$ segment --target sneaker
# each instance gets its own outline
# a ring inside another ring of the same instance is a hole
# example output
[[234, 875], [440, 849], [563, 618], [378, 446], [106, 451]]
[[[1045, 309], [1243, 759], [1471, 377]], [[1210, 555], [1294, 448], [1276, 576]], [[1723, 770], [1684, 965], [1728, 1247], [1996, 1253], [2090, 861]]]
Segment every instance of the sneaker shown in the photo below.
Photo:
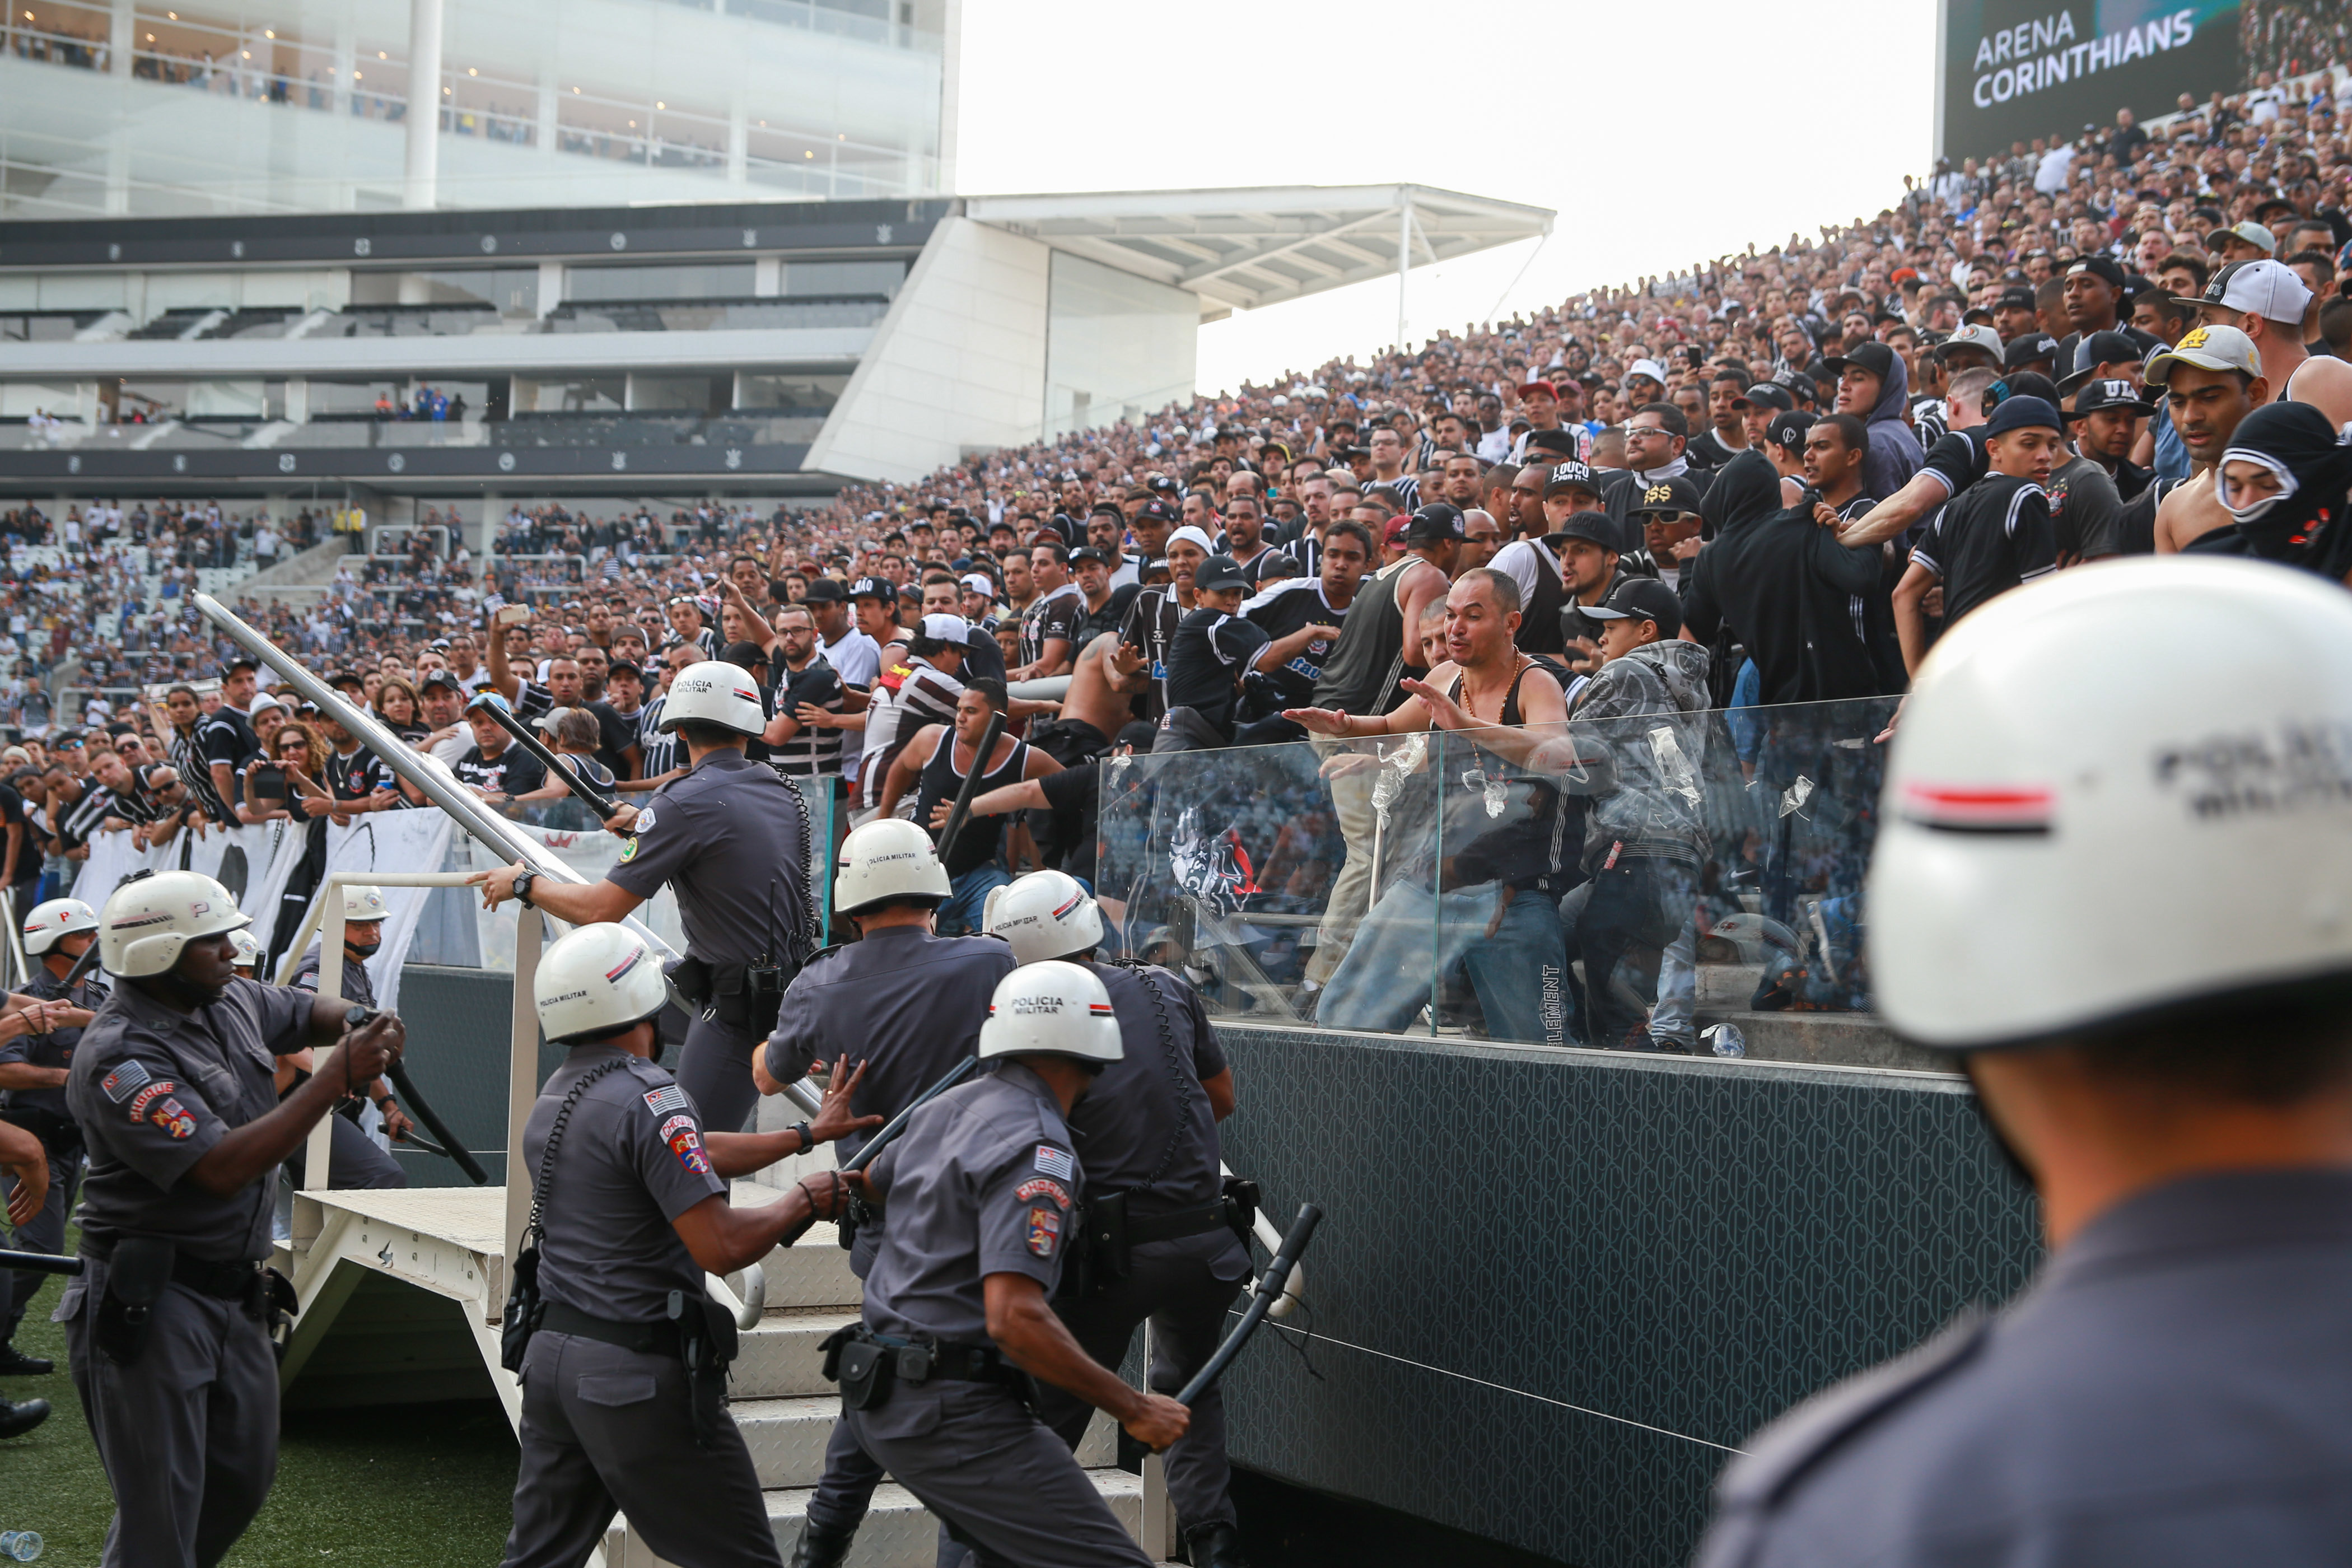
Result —
[[0, 1376], [45, 1376], [54, 1373], [55, 1363], [48, 1359], [27, 1355], [10, 1343], [0, 1342]]

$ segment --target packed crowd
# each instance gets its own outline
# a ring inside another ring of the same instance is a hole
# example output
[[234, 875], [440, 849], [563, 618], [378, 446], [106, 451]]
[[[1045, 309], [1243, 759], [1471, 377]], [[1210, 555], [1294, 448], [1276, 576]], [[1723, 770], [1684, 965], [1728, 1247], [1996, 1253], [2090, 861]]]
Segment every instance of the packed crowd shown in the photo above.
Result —
[[[2150, 129], [2134, 119], [1938, 171], [1867, 223], [1570, 301], [1528, 318], [961, 464], [913, 487], [853, 490], [820, 510], [587, 513], [517, 506], [481, 575], [457, 541], [419, 529], [411, 561], [350, 574], [311, 606], [247, 606], [250, 616], [488, 799], [519, 807], [568, 792], [479, 708], [495, 689], [585, 777], [627, 794], [658, 788], [682, 761], [659, 724], [667, 681], [689, 662], [720, 657], [752, 672], [772, 718], [755, 752], [856, 815], [896, 812], [934, 826], [975, 769], [981, 805], [944, 855], [958, 891], [947, 924], [971, 925], [987, 892], [1027, 862], [1094, 877], [1100, 769], [1125, 755], [1311, 740], [1331, 756], [1320, 937], [1301, 986], [1331, 1021], [1387, 1027], [1381, 930], [1427, 931], [1429, 910], [1372, 909], [1373, 778], [1343, 758], [1426, 731], [1474, 731], [1486, 787], [1512, 799], [1512, 839], [1381, 898], [1482, 888], [1486, 962], [1465, 957], [1485, 1027], [1500, 1036], [1688, 1045], [1686, 1007], [1671, 1031], [1643, 1016], [1690, 936], [1705, 837], [1666, 758], [1561, 741], [1570, 719], [1633, 735], [1649, 717], [1899, 695], [1934, 640], [1989, 599], [2050, 572], [2118, 554], [2219, 550], [2347, 577], [2352, 551], [2338, 516], [2352, 473], [2336, 433], [2352, 422], [2352, 306], [2338, 280], [2352, 237], [2352, 148], [2332, 75], [2288, 92], [2267, 76]], [[120, 657], [152, 699], [13, 758], [29, 846], [10, 865], [21, 880], [87, 833], [403, 808], [423, 798], [321, 716], [262, 694], [208, 626], [131, 599], [87, 549], [81, 585], [120, 617]], [[1548, 1008], [1502, 973], [1562, 969], [1582, 957], [1587, 991]], [[77, 805], [75, 752], [144, 763], [95, 785], [121, 810]], [[1632, 1013], [1592, 973], [1601, 952], [1638, 977]], [[1752, 776], [1804, 750], [1747, 741], [1738, 760]], [[102, 536], [173, 533], [110, 515]], [[31, 581], [11, 592], [37, 606], [67, 596]], [[992, 713], [1006, 735], [975, 754]]]

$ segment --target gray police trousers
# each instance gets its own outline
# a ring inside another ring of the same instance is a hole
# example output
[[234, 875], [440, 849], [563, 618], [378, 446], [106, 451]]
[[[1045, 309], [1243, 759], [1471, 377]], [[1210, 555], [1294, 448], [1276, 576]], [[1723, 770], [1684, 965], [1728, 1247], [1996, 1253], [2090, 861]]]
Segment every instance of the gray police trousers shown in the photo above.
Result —
[[66, 1327], [71, 1375], [117, 1504], [100, 1560], [106, 1568], [210, 1568], [225, 1556], [263, 1505], [274, 1479], [278, 1440], [278, 1394], [276, 1359], [262, 1324], [237, 1304], [171, 1285], [155, 1309], [145, 1351], [127, 1368], [96, 1347], [92, 1334], [108, 1265], [85, 1254], [87, 1273], [70, 1282], [52, 1319]]
[[[1228, 1310], [1250, 1268], [1248, 1257], [1230, 1232], [1222, 1231], [1145, 1244], [1132, 1250], [1130, 1275], [1087, 1299], [1057, 1300], [1054, 1308], [1087, 1355], [1104, 1366], [1118, 1368], [1138, 1327], [1148, 1320], [1152, 1325], [1153, 1357], [1147, 1382], [1151, 1391], [1172, 1397], [1209, 1358], [1221, 1340]], [[1169, 1494], [1181, 1530], [1237, 1521], [1232, 1502], [1221, 1383], [1213, 1384], [1192, 1405], [1188, 1434], [1164, 1455]], [[1095, 1408], [1062, 1389], [1041, 1384], [1041, 1416], [1074, 1450], [1081, 1440]]]
[[1002, 1385], [938, 1378], [921, 1386], [898, 1385], [878, 1408], [845, 1412], [844, 1423], [860, 1447], [974, 1551], [981, 1568], [1153, 1568], [1153, 1563], [1118, 1521], [1067, 1447]]
[[765, 1034], [755, 1035], [749, 1028], [699, 1014], [690, 1021], [674, 1077], [696, 1105], [707, 1131], [731, 1132], [743, 1130], [760, 1097], [751, 1067], [752, 1051], [764, 1046]]
[[[52, 1152], [47, 1157], [48, 1186], [43, 1208], [34, 1218], [16, 1230], [14, 1246], [19, 1250], [55, 1255], [62, 1250], [68, 1216], [84, 1168], [85, 1157], [79, 1151], [62, 1158]], [[31, 1301], [50, 1277], [35, 1270], [16, 1270], [8, 1274], [5, 1332], [0, 1332], [0, 1344], [11, 1341]], [[0, 1191], [13, 1193], [16, 1184], [13, 1175], [0, 1184]]]
[[694, 1442], [685, 1368], [676, 1357], [635, 1352], [582, 1337], [542, 1331], [532, 1337], [524, 1369], [520, 1468], [503, 1568], [578, 1568], [599, 1545], [617, 1510], [658, 1557], [681, 1568], [782, 1568], [750, 1450], [730, 1419], [718, 1447], [704, 1450]]

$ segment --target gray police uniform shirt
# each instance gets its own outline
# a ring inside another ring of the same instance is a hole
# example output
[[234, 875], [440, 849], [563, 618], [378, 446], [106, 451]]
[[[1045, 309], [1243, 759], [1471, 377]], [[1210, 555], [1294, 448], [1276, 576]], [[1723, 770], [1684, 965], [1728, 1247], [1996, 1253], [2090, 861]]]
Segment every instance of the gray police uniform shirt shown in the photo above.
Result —
[[[43, 1035], [24, 1035], [0, 1045], [0, 1064], [15, 1063], [51, 1068], [69, 1068], [77, 1045], [86, 1032], [84, 1027], [63, 1027]], [[95, 1012], [109, 995], [109, 989], [93, 973], [68, 992], [58, 978], [43, 965], [26, 984], [22, 994], [46, 1000], [64, 999]], [[70, 1119], [65, 1086], [12, 1089], [5, 1093], [8, 1109]]]
[[[1009, 946], [991, 937], [940, 937], [910, 926], [885, 928], [814, 957], [788, 987], [766, 1049], [769, 1071], [782, 1083], [794, 1082], [818, 1063], [829, 1065], [844, 1057], [868, 1066], [850, 1107], [855, 1114], [895, 1116], [963, 1058], [973, 1056], [996, 984], [1016, 966]], [[839, 1140], [835, 1157], [845, 1164], [861, 1151], [869, 1134], [856, 1131]]]
[[275, 1110], [274, 1058], [310, 1045], [310, 993], [236, 978], [221, 1001], [184, 1016], [129, 984], [117, 989], [100, 1008], [77, 1047], [67, 1092], [70, 1111], [81, 1127], [90, 1163], [82, 1190], [83, 1236], [104, 1242], [129, 1234], [169, 1237], [188, 1256], [208, 1261], [262, 1260], [269, 1256], [274, 1182], [262, 1178], [223, 1198], [181, 1178], [229, 1131]]
[[703, 1273], [672, 1225], [677, 1215], [729, 1189], [711, 1168], [700, 1114], [667, 1070], [609, 1045], [575, 1047], [547, 1080], [526, 1122], [522, 1167], [536, 1177], [550, 1131], [564, 1099], [583, 1076], [610, 1060], [624, 1058], [625, 1065], [596, 1080], [573, 1109], [546, 1186], [539, 1279], [544, 1298], [608, 1321], [647, 1321], [666, 1317], [667, 1293], [675, 1289], [698, 1300], [704, 1291]]
[[1057, 1099], [1039, 1076], [1024, 1065], [1009, 1062], [989, 1076], [959, 1086], [916, 1113], [903, 1136], [886, 1148], [871, 1168], [884, 1198], [887, 1227], [864, 1292], [863, 1321], [876, 1333], [968, 1343], [987, 1343], [983, 1279], [992, 1273], [1020, 1274], [1036, 1280], [1050, 1297], [1057, 1282], [1082, 1174]]
[[2352, 1563], [2352, 1339], [2345, 1334], [2344, 1304], [2352, 1299], [2352, 1171], [2234, 1172], [2170, 1183], [2102, 1213], [2052, 1258], [2032, 1288], [1994, 1318], [1961, 1323], [1907, 1356], [1838, 1386], [1766, 1428], [1718, 1483], [1717, 1517], [1698, 1557], [1703, 1568], [1956, 1567], [1961, 1564], [2065, 1564], [2070, 1568]]
[[[376, 1006], [376, 998], [365, 963], [352, 961], [346, 952], [337, 993], [343, 1001], [372, 1007]], [[314, 994], [319, 990], [323, 950], [315, 943], [303, 956], [290, 983], [294, 986]]]
[[[1149, 1192], [1136, 1192], [1128, 1204], [1131, 1218], [1168, 1214], [1216, 1203], [1222, 1195], [1221, 1149], [1217, 1125], [1202, 1082], [1226, 1070], [1227, 1065], [1198, 995], [1181, 978], [1161, 968], [1150, 971], [1161, 997], [1156, 1008], [1145, 979], [1130, 967], [1092, 964], [1108, 992], [1125, 1046], [1123, 1059], [1108, 1064], [1067, 1119], [1093, 1192], [1133, 1191], [1158, 1174]], [[1160, 1020], [1164, 1014], [1168, 1028], [1163, 1041]]]
[[606, 879], [640, 899], [650, 899], [666, 882], [674, 888], [689, 948], [694, 955], [712, 963], [747, 964], [786, 957], [784, 940], [797, 911], [807, 909], [807, 871], [801, 858], [807, 831], [798, 795], [768, 767], [730, 750], [709, 752], [693, 771], [662, 787], [636, 817], [634, 833]]

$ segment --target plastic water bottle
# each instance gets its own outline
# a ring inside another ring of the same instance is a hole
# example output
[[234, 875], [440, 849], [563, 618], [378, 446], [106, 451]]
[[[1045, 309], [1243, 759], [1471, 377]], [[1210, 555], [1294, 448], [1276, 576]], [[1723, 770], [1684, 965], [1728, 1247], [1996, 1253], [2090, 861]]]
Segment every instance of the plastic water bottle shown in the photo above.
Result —
[[39, 1557], [43, 1549], [43, 1539], [37, 1531], [0, 1531], [0, 1555], [13, 1561], [30, 1562]]
[[1715, 1056], [1721, 1058], [1744, 1058], [1746, 1050], [1744, 1036], [1736, 1024], [1725, 1022], [1711, 1026], [1702, 1032], [1701, 1037]]

